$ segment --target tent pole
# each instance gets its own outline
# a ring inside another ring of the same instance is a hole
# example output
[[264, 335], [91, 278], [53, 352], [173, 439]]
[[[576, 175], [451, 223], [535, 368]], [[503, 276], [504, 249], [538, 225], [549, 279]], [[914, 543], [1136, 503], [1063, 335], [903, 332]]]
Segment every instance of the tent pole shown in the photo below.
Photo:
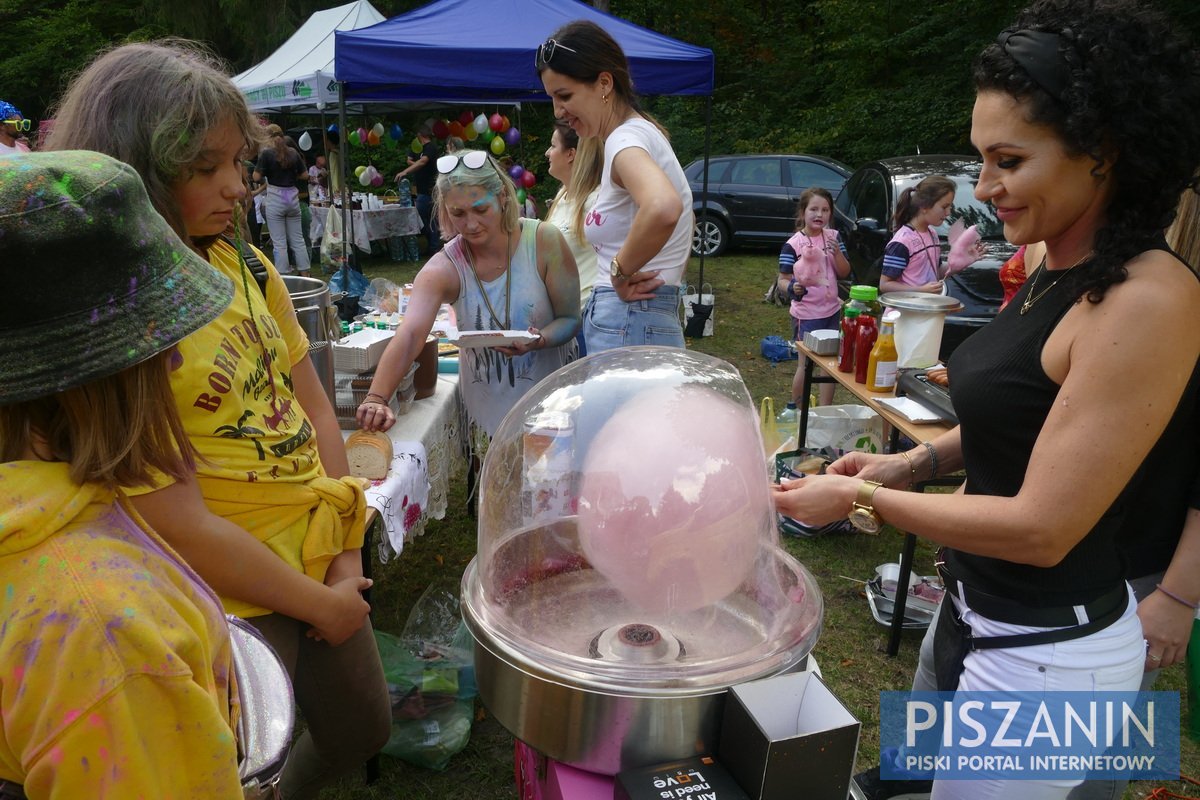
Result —
[[[701, 231], [704, 232], [708, 219], [708, 186], [709, 164], [711, 148], [711, 127], [712, 97], [710, 93], [705, 99], [705, 132], [703, 173], [702, 186]], [[699, 277], [697, 283], [697, 294], [701, 293], [704, 280], [705, 251], [703, 235], [702, 234], [699, 270]]]
[[[339, 158], [341, 197], [342, 203], [340, 212], [342, 224], [341, 261], [343, 270], [348, 266], [347, 235], [349, 231], [347, 221], [352, 215], [348, 214], [350, 207], [348, 188], [348, 171], [347, 164], [348, 150], [346, 124], [345, 89], [345, 82], [339, 82]], [[349, 286], [349, 274], [343, 274], [343, 287]]]

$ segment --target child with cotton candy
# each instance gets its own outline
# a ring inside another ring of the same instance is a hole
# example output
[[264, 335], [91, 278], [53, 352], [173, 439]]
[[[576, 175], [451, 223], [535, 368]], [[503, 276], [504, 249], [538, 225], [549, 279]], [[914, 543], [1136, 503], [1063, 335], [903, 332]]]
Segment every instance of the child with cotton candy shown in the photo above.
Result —
[[[829, 226], [832, 220], [833, 198], [829, 191], [820, 187], [810, 187], [799, 198], [796, 222], [797, 232], [782, 246], [779, 261], [778, 289], [790, 299], [790, 312], [793, 322], [793, 339], [800, 340], [806, 332], [824, 329], [837, 329], [841, 307], [837, 280], [849, 277], [850, 269], [845, 246], [836, 230]], [[794, 406], [808, 390], [802, 366], [798, 366], [793, 380], [791, 402]], [[833, 401], [834, 384], [821, 384], [820, 403], [827, 405]]]

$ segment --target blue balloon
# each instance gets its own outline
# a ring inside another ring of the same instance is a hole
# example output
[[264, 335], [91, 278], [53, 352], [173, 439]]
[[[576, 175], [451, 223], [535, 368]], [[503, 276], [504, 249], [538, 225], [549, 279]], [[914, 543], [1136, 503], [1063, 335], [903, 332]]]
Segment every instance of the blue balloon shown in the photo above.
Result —
[[403, 132], [399, 124], [393, 123], [390, 129], [389, 134], [392, 140], [398, 141], [403, 137]]

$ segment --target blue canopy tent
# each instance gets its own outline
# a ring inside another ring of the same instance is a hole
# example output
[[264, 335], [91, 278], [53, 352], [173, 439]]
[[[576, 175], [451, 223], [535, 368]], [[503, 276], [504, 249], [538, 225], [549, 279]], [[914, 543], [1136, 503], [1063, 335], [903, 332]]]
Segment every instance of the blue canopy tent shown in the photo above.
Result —
[[434, 100], [452, 102], [548, 100], [532, 62], [535, 50], [554, 30], [573, 20], [586, 19], [598, 23], [616, 39], [629, 59], [635, 88], [642, 95], [712, 95], [715, 60], [711, 50], [683, 43], [607, 14], [577, 0], [438, 0], [418, 9], [366, 28], [335, 33], [335, 64], [337, 79], [344, 83], [345, 100], [384, 101]]
[[[369, 27], [335, 33], [335, 72], [342, 85], [343, 102], [401, 102], [424, 101], [455, 103], [549, 101], [533, 63], [536, 48], [559, 27], [573, 20], [584, 19], [598, 23], [616, 39], [628, 58], [635, 90], [642, 95], [711, 96], [714, 84], [714, 58], [711, 50], [681, 42], [598, 10], [578, 0], [436, 0], [430, 4]], [[706, 104], [705, 160], [709, 150], [708, 133], [712, 102]], [[703, 280], [703, 255], [700, 268]]]

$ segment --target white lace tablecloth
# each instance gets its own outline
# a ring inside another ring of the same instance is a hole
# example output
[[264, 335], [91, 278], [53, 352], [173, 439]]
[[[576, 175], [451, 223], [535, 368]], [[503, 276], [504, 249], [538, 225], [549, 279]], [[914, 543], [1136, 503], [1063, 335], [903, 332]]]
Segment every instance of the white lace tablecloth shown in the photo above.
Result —
[[[415, 235], [421, 232], [421, 221], [415, 207], [403, 207], [396, 205], [390, 205], [378, 210], [352, 210], [353, 238], [355, 246], [362, 251], [369, 253], [371, 249], [370, 242], [374, 240], [385, 240], [393, 236]], [[310, 228], [310, 239], [315, 242], [323, 237], [327, 216], [333, 209], [326, 207], [316, 207], [312, 209]]]
[[385, 533], [377, 543], [380, 561], [384, 563], [401, 553], [405, 543], [423, 534], [428, 519], [444, 519], [447, 508], [447, 497], [451, 479], [464, 473], [460, 425], [460, 400], [457, 374], [439, 374], [435, 393], [430, 397], [415, 401], [407, 413], [398, 417], [396, 423], [387, 433], [393, 444], [393, 461], [387, 478], [377, 482], [366, 491], [368, 528], [377, 517], [381, 520]]

